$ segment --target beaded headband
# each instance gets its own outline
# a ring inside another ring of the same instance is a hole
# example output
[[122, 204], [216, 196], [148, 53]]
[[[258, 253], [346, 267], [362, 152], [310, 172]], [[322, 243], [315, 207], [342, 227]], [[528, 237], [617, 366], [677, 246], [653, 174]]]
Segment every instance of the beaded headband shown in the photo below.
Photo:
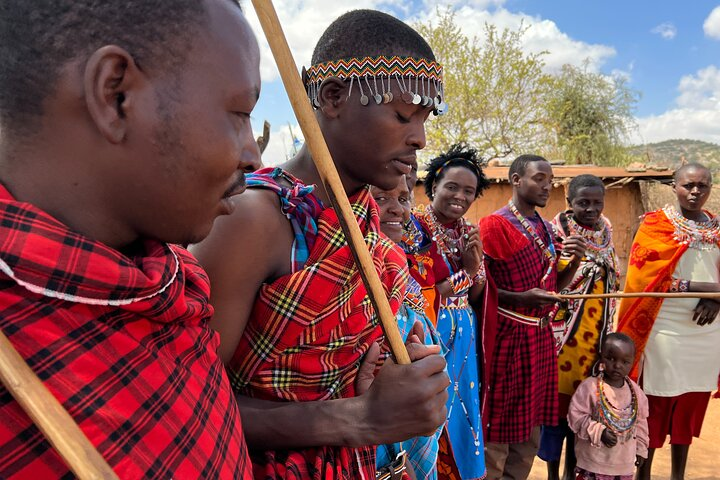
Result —
[[[460, 157], [455, 157], [449, 159], [442, 163], [435, 173], [436, 177], [439, 177], [440, 174], [450, 162], [456, 161], [464, 163], [471, 168], [476, 175], [479, 176], [481, 172], [479, 166], [475, 163], [468, 159]], [[462, 163], [458, 163], [452, 166], [460, 166]]]
[[[405, 103], [432, 107], [436, 116], [446, 112], [447, 106], [443, 100], [442, 66], [438, 62], [409, 57], [391, 56], [378, 56], [376, 57], [356, 58], [320, 63], [303, 70], [303, 78], [311, 103], [315, 108], [319, 108], [318, 96], [322, 82], [329, 77], [337, 77], [343, 80], [350, 80], [349, 97], [352, 92], [353, 84], [357, 83], [360, 93], [360, 101], [362, 105], [370, 104], [371, 100], [378, 104], [393, 102], [392, 83], [396, 83], [399, 89], [401, 98]], [[431, 87], [435, 87], [436, 97], [431, 97]], [[369, 97], [364, 91], [369, 91]]]

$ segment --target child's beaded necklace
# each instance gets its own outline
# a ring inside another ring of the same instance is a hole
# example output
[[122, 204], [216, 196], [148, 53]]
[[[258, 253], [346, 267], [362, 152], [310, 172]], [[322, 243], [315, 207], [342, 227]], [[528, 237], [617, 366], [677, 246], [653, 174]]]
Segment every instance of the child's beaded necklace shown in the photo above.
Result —
[[623, 408], [619, 408], [611, 403], [604, 393], [604, 376], [602, 373], [597, 380], [597, 388], [596, 392], [597, 400], [597, 409], [598, 421], [600, 422], [619, 437], [623, 436], [628, 437], [631, 435], [636, 423], [638, 414], [638, 401], [636, 393], [628, 378], [623, 379], [625, 383], [631, 391], [631, 401], [629, 405]]

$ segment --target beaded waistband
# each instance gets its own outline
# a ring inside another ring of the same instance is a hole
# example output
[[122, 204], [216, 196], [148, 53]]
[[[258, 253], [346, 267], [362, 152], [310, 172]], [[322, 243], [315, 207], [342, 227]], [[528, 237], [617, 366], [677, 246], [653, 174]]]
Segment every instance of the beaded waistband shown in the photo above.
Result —
[[465, 309], [470, 306], [468, 297], [466, 294], [461, 296], [455, 296], [447, 297], [443, 299], [442, 306], [447, 309]]
[[526, 315], [510, 310], [498, 306], [498, 314], [506, 318], [522, 324], [532, 326], [536, 326], [542, 328], [548, 325], [549, 321], [549, 317], [535, 317]]

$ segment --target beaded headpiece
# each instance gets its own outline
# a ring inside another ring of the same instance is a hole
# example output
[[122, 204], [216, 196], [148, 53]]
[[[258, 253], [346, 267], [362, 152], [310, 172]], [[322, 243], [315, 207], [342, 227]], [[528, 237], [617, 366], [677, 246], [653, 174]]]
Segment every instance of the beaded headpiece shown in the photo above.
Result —
[[[303, 69], [303, 78], [310, 101], [315, 108], [319, 108], [318, 96], [322, 82], [331, 76], [350, 81], [349, 98], [355, 83], [360, 92], [361, 105], [389, 103], [394, 100], [393, 83], [397, 86], [402, 100], [406, 103], [431, 107], [436, 115], [440, 115], [448, 109], [443, 99], [442, 65], [434, 61], [409, 57], [391, 56], [378, 56], [376, 57], [354, 58], [321, 63], [311, 66], [308, 70]], [[433, 88], [434, 86], [435, 96], [431, 96]]]

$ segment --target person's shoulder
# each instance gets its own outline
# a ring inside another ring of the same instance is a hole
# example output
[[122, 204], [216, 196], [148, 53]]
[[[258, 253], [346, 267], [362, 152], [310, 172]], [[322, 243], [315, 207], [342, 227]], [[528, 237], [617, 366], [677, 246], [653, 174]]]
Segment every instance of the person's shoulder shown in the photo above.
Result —
[[505, 218], [501, 216], [497, 211], [480, 219], [479, 224], [479, 229], [488, 229], [503, 228], [506, 222]]
[[576, 391], [574, 395], [586, 395], [589, 393], [594, 393], [597, 387], [598, 378], [594, 376], [590, 376], [581, 382]]
[[[240, 254], [245, 257], [262, 254], [274, 255], [280, 252], [281, 248], [291, 249], [292, 233], [288, 221], [282, 212], [279, 197], [274, 191], [264, 189], [248, 188], [246, 191], [232, 199], [234, 206], [233, 212], [229, 215], [222, 216], [217, 218], [208, 237], [196, 245], [191, 246], [190, 250], [200, 261], [205, 266], [207, 255], [234, 257]], [[288, 242], [281, 242], [283, 236], [287, 237]]]

